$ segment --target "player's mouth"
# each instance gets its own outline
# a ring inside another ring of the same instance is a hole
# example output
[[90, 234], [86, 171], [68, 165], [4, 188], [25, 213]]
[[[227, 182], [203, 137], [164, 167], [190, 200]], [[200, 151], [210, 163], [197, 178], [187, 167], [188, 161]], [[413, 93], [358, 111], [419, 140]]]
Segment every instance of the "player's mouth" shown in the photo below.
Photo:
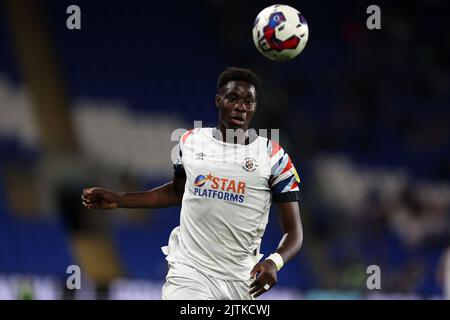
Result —
[[231, 116], [231, 121], [234, 125], [239, 126], [243, 126], [245, 123], [245, 118], [243, 117], [237, 116], [233, 116], [232, 118]]

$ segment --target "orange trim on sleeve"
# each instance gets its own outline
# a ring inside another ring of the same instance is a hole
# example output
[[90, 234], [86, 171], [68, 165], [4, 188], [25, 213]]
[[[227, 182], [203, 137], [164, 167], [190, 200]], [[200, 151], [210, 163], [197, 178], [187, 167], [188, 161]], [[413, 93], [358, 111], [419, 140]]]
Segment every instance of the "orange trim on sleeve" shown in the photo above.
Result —
[[293, 165], [291, 161], [290, 157], [288, 157], [288, 162], [283, 170], [281, 174], [282, 174], [291, 169]]
[[291, 189], [291, 190], [295, 189], [298, 185], [298, 182], [296, 181], [292, 184]]
[[270, 140], [272, 145], [272, 151], [270, 157], [272, 158], [281, 148], [280, 146], [277, 142]]
[[182, 143], [185, 143], [186, 139], [193, 133], [191, 132], [195, 129], [192, 129], [183, 134], [183, 136], [181, 138]]

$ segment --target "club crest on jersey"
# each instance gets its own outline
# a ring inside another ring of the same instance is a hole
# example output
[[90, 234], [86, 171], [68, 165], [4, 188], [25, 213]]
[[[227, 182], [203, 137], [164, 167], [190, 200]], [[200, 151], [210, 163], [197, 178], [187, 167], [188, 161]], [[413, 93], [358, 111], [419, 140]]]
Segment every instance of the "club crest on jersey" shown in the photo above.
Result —
[[249, 172], [251, 172], [255, 171], [258, 165], [255, 159], [251, 158], [245, 158], [242, 164], [243, 169]]

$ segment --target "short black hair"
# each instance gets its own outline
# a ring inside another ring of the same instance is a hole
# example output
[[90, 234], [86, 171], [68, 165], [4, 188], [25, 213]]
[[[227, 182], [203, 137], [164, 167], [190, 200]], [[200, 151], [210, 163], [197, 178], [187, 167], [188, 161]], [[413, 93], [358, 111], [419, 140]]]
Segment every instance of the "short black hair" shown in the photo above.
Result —
[[256, 74], [252, 71], [248, 69], [236, 67], [229, 67], [221, 73], [218, 79], [217, 84], [217, 89], [218, 91], [230, 81], [241, 81], [246, 82], [252, 84], [255, 88], [257, 93], [261, 85], [261, 81]]

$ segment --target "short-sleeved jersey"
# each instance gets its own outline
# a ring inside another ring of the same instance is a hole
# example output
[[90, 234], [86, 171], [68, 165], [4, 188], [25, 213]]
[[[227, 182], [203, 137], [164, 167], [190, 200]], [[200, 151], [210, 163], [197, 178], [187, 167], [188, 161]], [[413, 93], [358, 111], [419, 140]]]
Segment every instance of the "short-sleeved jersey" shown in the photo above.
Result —
[[169, 240], [169, 246], [164, 248], [168, 261], [188, 264], [211, 276], [228, 280], [249, 280], [252, 267], [262, 256], [259, 252], [262, 237], [266, 228], [271, 202], [299, 201], [300, 197], [299, 188], [299, 178], [290, 158], [277, 143], [259, 136], [253, 141], [246, 145], [225, 143], [213, 137], [214, 128], [196, 128], [185, 133], [181, 138], [179, 144], [179, 158], [174, 162], [175, 174], [186, 177], [185, 191], [182, 201], [180, 226], [174, 229]]

